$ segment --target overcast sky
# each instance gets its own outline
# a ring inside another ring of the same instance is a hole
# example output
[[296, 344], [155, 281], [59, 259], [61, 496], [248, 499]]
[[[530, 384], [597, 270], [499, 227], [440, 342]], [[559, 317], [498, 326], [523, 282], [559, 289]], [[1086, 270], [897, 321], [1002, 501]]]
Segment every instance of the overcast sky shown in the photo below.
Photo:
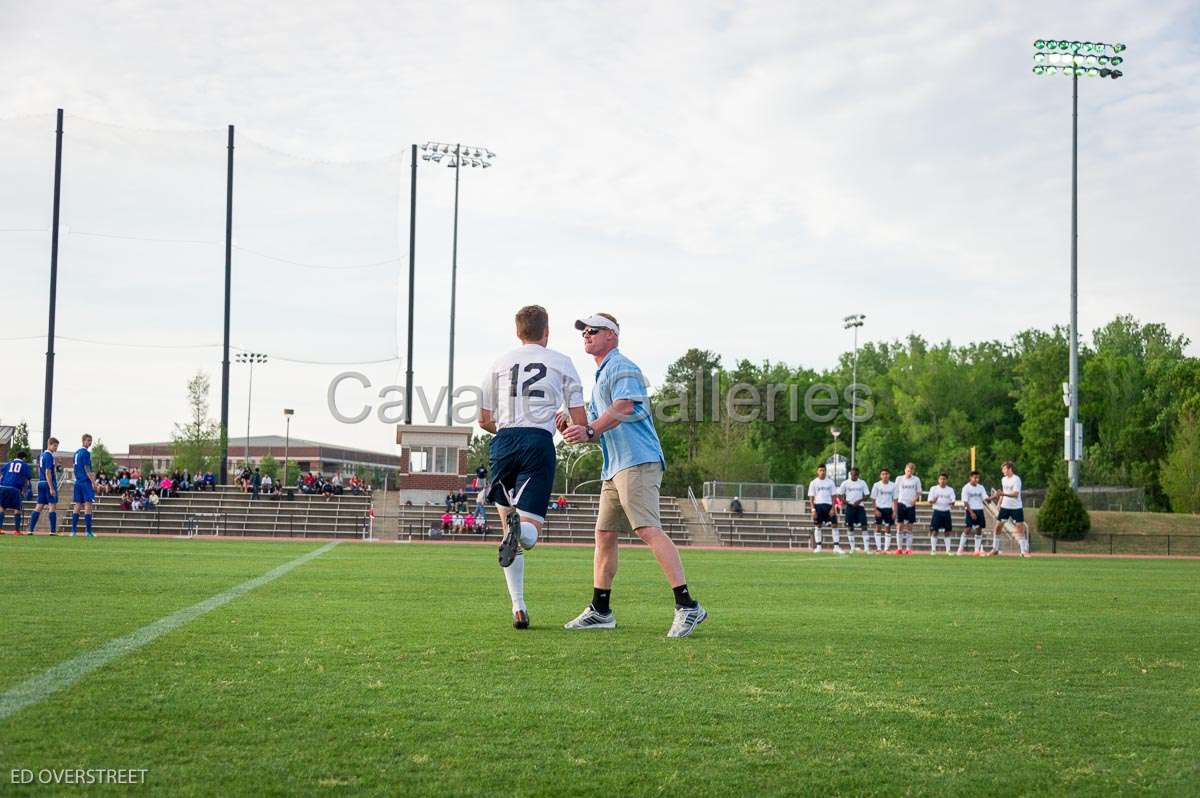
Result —
[[[490, 360], [513, 344], [511, 315], [522, 304], [541, 303], [551, 311], [552, 343], [574, 357], [587, 385], [592, 381], [572, 319], [602, 309], [619, 317], [624, 348], [656, 383], [669, 363], [693, 345], [736, 357], [827, 367], [851, 344], [840, 318], [866, 312], [868, 339], [988, 340], [1068, 321], [1071, 80], [1031, 75], [1033, 39], [1049, 36], [1128, 43], [1125, 78], [1080, 83], [1080, 319], [1085, 332], [1124, 312], [1200, 340], [1195, 222], [1200, 201], [1200, 7], [1194, 2], [984, 3], [980, 2], [698, 3], [254, 3], [24, 2], [0, 1], [0, 265], [4, 279], [0, 423], [26, 420], [41, 439], [55, 107], [66, 108], [54, 434], [71, 442], [88, 430], [119, 452], [131, 442], [165, 439], [186, 413], [185, 383], [199, 369], [213, 378], [212, 416], [219, 415], [226, 125], [236, 124], [232, 344], [274, 358], [254, 371], [252, 434], [283, 433], [282, 407], [296, 407], [293, 436], [391, 451], [395, 430], [374, 419], [352, 427], [333, 420], [325, 405], [329, 380], [351, 367], [370, 377], [372, 389], [343, 388], [339, 402], [346, 411], [380, 403], [378, 388], [403, 381], [408, 247], [408, 145], [430, 139], [484, 145], [497, 153], [495, 168], [462, 173], [456, 384], [477, 382]], [[446, 382], [453, 171], [424, 163], [419, 166], [415, 379], [433, 395]], [[245, 434], [248, 370], [233, 365], [231, 435]], [[296, 361], [384, 361], [358, 366], [303, 364]]]

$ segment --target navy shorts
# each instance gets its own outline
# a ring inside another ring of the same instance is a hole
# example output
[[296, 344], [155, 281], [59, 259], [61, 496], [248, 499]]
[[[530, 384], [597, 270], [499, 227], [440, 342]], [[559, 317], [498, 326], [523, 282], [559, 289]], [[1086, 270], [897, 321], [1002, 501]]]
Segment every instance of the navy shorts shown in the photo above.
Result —
[[948, 533], [952, 531], [952, 515], [950, 510], [933, 510], [930, 530], [935, 532], [940, 531]]
[[73, 503], [94, 503], [95, 499], [93, 484], [89, 481], [75, 481], [73, 489]]
[[54, 494], [50, 494], [50, 484], [44, 481], [39, 481], [37, 488], [37, 504], [47, 505], [50, 504], [56, 504], [58, 500], [57, 486], [56, 484]]
[[18, 489], [8, 486], [0, 486], [0, 509], [7, 510], [15, 510], [20, 511], [22, 508], [21, 498]]
[[905, 505], [902, 503], [897, 503], [897, 522], [911, 524], [916, 523], [916, 507]]
[[894, 524], [893, 510], [891, 507], [879, 508], [875, 508], [875, 522], [876, 526], [881, 526], [892, 527]]
[[850, 528], [857, 526], [865, 530], [867, 526], [866, 513], [866, 508], [860, 505], [847, 504], [844, 511], [844, 517], [846, 526]]
[[816, 504], [814, 507], [814, 525], [825, 525], [836, 524], [836, 519], [832, 512], [832, 505], [828, 504]]
[[513, 494], [522, 491], [516, 505], [521, 515], [544, 521], [554, 483], [556, 458], [552, 434], [544, 429], [525, 427], [508, 427], [501, 430], [492, 440], [490, 450], [490, 470], [492, 481], [489, 497], [498, 507], [510, 507], [509, 502], [501, 486]]
[[998, 513], [997, 517], [998, 521], [1011, 520], [1017, 523], [1024, 523], [1023, 508], [1001, 508]]
[[981, 509], [973, 511], [975, 515], [972, 514], [972, 510], [968, 509], [964, 511], [964, 521], [966, 529], [982, 529], [986, 522], [986, 515], [985, 510]]

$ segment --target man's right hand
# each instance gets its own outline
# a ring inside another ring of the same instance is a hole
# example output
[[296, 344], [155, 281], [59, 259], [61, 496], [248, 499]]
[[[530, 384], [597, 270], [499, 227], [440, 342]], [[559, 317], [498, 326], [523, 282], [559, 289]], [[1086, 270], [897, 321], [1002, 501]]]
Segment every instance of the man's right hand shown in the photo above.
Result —
[[555, 415], [555, 423], [556, 429], [560, 432], [564, 432], [571, 423], [571, 419], [567, 410], [563, 409], [559, 409]]

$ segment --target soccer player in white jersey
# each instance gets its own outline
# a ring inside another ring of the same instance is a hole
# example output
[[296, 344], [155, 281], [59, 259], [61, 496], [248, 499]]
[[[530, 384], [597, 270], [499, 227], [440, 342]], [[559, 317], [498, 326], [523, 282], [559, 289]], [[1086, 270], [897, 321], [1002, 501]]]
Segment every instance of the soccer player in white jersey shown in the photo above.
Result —
[[937, 539], [940, 533], [947, 555], [950, 551], [952, 530], [952, 508], [957, 498], [954, 489], [948, 485], [948, 474], [943, 472], [939, 474], [937, 484], [929, 489], [928, 499], [932, 506], [932, 518], [930, 528], [930, 554], [934, 556], [937, 552]]
[[837, 493], [844, 498], [845, 502], [844, 518], [847, 529], [850, 553], [855, 552], [855, 542], [854, 531], [857, 525], [861, 531], [864, 552], [869, 552], [870, 548], [867, 533], [866, 511], [864, 503], [869, 491], [867, 483], [859, 477], [859, 469], [851, 468], [848, 478], [837, 488]]
[[826, 477], [826, 468], [823, 464], [817, 467], [817, 475], [809, 484], [807, 491], [811, 514], [813, 518], [814, 530], [815, 552], [821, 552], [822, 536], [823, 527], [833, 526], [834, 551], [840, 553], [840, 538], [832, 511], [833, 499], [835, 488], [833, 480]]
[[[880, 472], [880, 479], [872, 487], [870, 494], [874, 505], [874, 514], [875, 528], [874, 539], [876, 553], [886, 553], [890, 546], [892, 532], [895, 525], [894, 518], [896, 483], [891, 481], [889, 469], [883, 468]], [[881, 529], [887, 530], [883, 534], [881, 546]], [[897, 545], [899, 550], [899, 539], [897, 535]]]
[[980, 475], [978, 471], [972, 470], [969, 476], [969, 482], [961, 488], [960, 496], [964, 506], [964, 530], [960, 536], [957, 554], [962, 556], [968, 532], [973, 535], [974, 549], [973, 556], [982, 556], [982, 531], [986, 520], [985, 506], [988, 496], [987, 489], [979, 483]]
[[915, 464], [910, 462], [905, 465], [904, 475], [896, 480], [896, 518], [898, 526], [897, 537], [897, 554], [913, 555], [913, 526], [916, 521], [916, 504], [922, 492], [921, 480], [915, 474]]
[[[499, 548], [499, 557], [512, 603], [514, 629], [529, 629], [529, 617], [524, 598], [524, 551], [533, 547], [544, 522], [554, 480], [556, 460], [554, 444], [555, 412], [564, 405], [576, 424], [586, 424], [581, 381], [570, 358], [546, 347], [549, 333], [548, 314], [542, 306], [532, 305], [521, 308], [515, 316], [516, 333], [523, 345], [496, 359], [482, 382], [479, 426], [495, 434], [490, 448], [491, 500], [496, 504], [505, 534]], [[510, 506], [510, 495], [515, 499], [515, 508]]]
[[995, 528], [992, 554], [1001, 554], [1004, 521], [1011, 520], [1015, 525], [1015, 534], [1017, 538], [1021, 557], [1029, 557], [1028, 537], [1023, 515], [1022, 484], [1020, 477], [1015, 473], [1014, 464], [1009, 460], [1002, 465], [1003, 476], [1000, 490], [995, 492], [992, 497], [999, 500], [999, 509]]

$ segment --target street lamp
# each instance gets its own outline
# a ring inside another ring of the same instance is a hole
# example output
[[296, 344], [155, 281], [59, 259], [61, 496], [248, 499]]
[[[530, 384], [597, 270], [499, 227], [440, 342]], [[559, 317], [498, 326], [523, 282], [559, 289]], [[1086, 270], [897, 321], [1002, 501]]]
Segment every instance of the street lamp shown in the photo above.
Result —
[[1079, 369], [1078, 358], [1078, 223], [1078, 83], [1080, 77], [1096, 77], [1117, 79], [1123, 76], [1125, 45], [1048, 39], [1039, 39], [1034, 42], [1034, 75], [1066, 75], [1072, 77], [1071, 251], [1069, 386], [1069, 412], [1066, 420], [1064, 448], [1067, 461], [1070, 484], [1073, 490], [1079, 489], [1079, 465], [1083, 452], [1078, 396]]
[[290, 428], [290, 423], [291, 419], [294, 414], [294, 409], [286, 408], [283, 411], [286, 423], [285, 438], [285, 454], [280, 489], [286, 488], [288, 481], [287, 467], [289, 460]]
[[253, 377], [253, 366], [256, 364], [264, 364], [268, 362], [268, 355], [262, 353], [248, 352], [244, 352], [235, 354], [235, 362], [250, 365], [249, 378], [247, 420], [247, 428], [245, 445], [244, 450], [244, 460], [247, 468], [249, 464], [249, 451], [251, 404]]
[[865, 314], [852, 314], [844, 318], [844, 329], [853, 329], [853, 347], [852, 384], [851, 388], [854, 397], [852, 401], [851, 412], [852, 430], [850, 468], [854, 468], [856, 460], [856, 432], [857, 410], [857, 369], [858, 347], [858, 329], [862, 327], [865, 319]]
[[453, 423], [454, 364], [455, 344], [456, 291], [459, 187], [460, 174], [463, 168], [478, 168], [487, 169], [494, 165], [495, 153], [485, 147], [464, 145], [460, 143], [451, 144], [430, 141], [422, 145], [423, 154], [421, 159], [435, 163], [445, 160], [447, 167], [455, 169], [455, 190], [453, 228], [449, 355], [446, 425], [450, 427]]

